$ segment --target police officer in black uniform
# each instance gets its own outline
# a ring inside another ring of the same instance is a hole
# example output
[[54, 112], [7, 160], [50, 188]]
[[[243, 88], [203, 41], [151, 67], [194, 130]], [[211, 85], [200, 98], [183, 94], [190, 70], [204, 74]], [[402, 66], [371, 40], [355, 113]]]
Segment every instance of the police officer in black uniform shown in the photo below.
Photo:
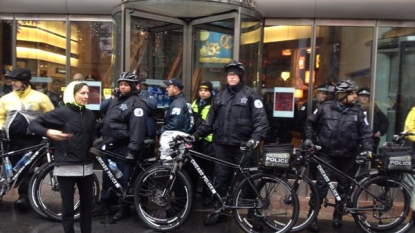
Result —
[[[265, 138], [268, 127], [268, 120], [261, 100], [257, 93], [250, 87], [242, 83], [243, 77], [245, 71], [243, 65], [239, 62], [233, 61], [225, 66], [225, 71], [227, 75], [227, 84], [225, 89], [219, 92], [213, 100], [210, 110], [205, 121], [197, 130], [193, 135], [196, 140], [200, 137], [204, 137], [213, 131], [213, 141], [215, 148], [215, 154], [216, 158], [235, 164], [239, 164], [243, 154], [240, 148], [241, 143], [249, 141], [254, 149], [259, 145], [260, 141]], [[215, 164], [214, 174], [218, 183], [217, 190], [220, 196], [225, 196], [229, 186], [233, 175], [233, 169], [226, 166]], [[205, 221], [205, 225], [214, 225], [218, 223], [226, 221], [226, 216], [220, 213], [219, 214], [211, 213]], [[256, 162], [255, 149], [245, 157], [241, 165], [244, 167], [256, 166]], [[260, 230], [262, 228], [257, 219], [250, 219], [256, 230]]]
[[[362, 143], [363, 149], [370, 158], [373, 147], [373, 141], [372, 132], [365, 115], [360, 107], [356, 105], [357, 101], [357, 93], [356, 95], [357, 86], [353, 81], [347, 80], [336, 83], [335, 90], [335, 100], [323, 102], [314, 113], [308, 117], [305, 126], [305, 139], [303, 145], [307, 147], [313, 147], [313, 135], [317, 135], [321, 148], [319, 156], [324, 161], [338, 169], [347, 175], [352, 176], [355, 172], [356, 165], [355, 160], [358, 153], [359, 144]], [[328, 187], [322, 175], [318, 172], [316, 186], [319, 191], [320, 205], [327, 194]], [[348, 184], [347, 180], [342, 177], [337, 177], [337, 189], [340, 196], [347, 191]], [[333, 214], [333, 219], [332, 226], [338, 228], [342, 226], [342, 214], [338, 212], [336, 208]], [[322, 164], [322, 166], [329, 178], [332, 179], [334, 172]], [[320, 231], [316, 220], [308, 229], [315, 232]]]
[[[138, 96], [138, 90], [136, 89], [137, 75], [127, 72], [122, 72], [118, 80], [119, 88], [115, 94], [115, 96], [111, 101], [103, 121], [101, 132], [103, 141], [109, 151], [126, 156], [127, 161], [120, 161], [115, 158], [111, 158], [117, 165], [123, 174], [119, 181], [124, 189], [132, 172], [134, 164], [128, 161], [133, 161], [139, 154], [142, 149], [142, 145], [146, 135], [146, 122], [148, 114], [148, 108], [144, 100]], [[110, 214], [109, 200], [110, 198], [108, 191], [112, 184], [105, 172], [103, 172], [101, 198], [100, 204], [93, 211], [93, 215]], [[120, 209], [112, 219], [117, 220], [125, 219], [131, 215], [130, 205], [122, 201]]]

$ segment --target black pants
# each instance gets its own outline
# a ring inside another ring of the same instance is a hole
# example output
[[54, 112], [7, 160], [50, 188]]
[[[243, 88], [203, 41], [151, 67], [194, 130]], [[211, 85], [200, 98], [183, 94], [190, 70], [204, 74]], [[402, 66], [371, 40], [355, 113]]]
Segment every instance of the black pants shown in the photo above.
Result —
[[[221, 165], [216, 163], [214, 169], [214, 175], [218, 184], [217, 189], [218, 194], [222, 197], [225, 197], [227, 192], [229, 188], [233, 177], [234, 169], [225, 165]], [[240, 150], [240, 146], [228, 145], [223, 145], [215, 144], [215, 154], [216, 158], [235, 164], [239, 164], [243, 156], [244, 152]], [[245, 158], [240, 165], [243, 167], [253, 167], [257, 165], [256, 150], [247, 153]]]
[[[355, 163], [355, 157], [339, 157], [329, 156], [324, 154], [320, 154], [320, 158], [324, 161], [333, 166], [347, 175], [353, 177], [356, 171], [357, 167]], [[316, 182], [316, 186], [319, 192], [319, 197], [322, 201], [326, 196], [329, 188], [320, 172], [318, 172]], [[349, 186], [349, 182], [344, 178], [340, 176], [337, 176], [337, 181], [338, 183], [336, 188], [339, 194], [340, 195], [344, 194]], [[322, 164], [323, 169], [331, 181], [333, 180], [334, 172], [326, 166]]]
[[[10, 135], [10, 142], [9, 146], [8, 151], [14, 151], [22, 149], [40, 144], [42, 140], [42, 138], [36, 135]], [[20, 196], [27, 196], [28, 192], [28, 188], [31, 178], [33, 175], [33, 173], [22, 173], [19, 177], [18, 192]], [[29, 152], [29, 150], [28, 150], [18, 154], [19, 155], [10, 156], [10, 160], [12, 163], [14, 167], [18, 161], [22, 158], [25, 153]], [[36, 150], [32, 150], [33, 152]]]
[[[214, 163], [211, 161], [197, 157], [198, 156], [193, 156], [197, 163], [203, 171], [208, 178], [213, 182], [213, 171]], [[213, 143], [205, 141], [206, 140], [200, 140], [196, 145], [195, 150], [204, 154], [213, 156], [214, 158], [214, 147]], [[194, 190], [196, 190], [198, 181], [200, 176], [199, 175], [199, 174], [190, 163], [186, 163], [185, 170], [189, 176], [191, 180], [192, 184]], [[203, 194], [204, 198], [211, 198], [212, 194], [210, 190], [205, 183], [203, 186]]]
[[74, 233], [74, 202], [74, 188], [76, 183], [79, 190], [80, 200], [80, 227], [82, 233], [92, 233], [92, 220], [93, 198], [93, 175], [87, 175], [89, 176], [70, 177], [58, 176], [58, 181], [60, 185], [62, 202], [62, 222], [65, 233]]
[[[116, 180], [119, 182], [123, 189], [127, 189], [126, 188], [134, 167], [134, 164], [130, 163], [108, 156], [104, 161], [108, 167], [108, 158], [117, 164], [117, 166], [123, 174], [121, 178]], [[102, 180], [101, 201], [111, 203], [113, 202], [113, 198], [117, 198], [114, 192], [108, 192], [111, 187], [115, 188], [114, 184], [109, 178], [105, 170], [102, 174]], [[126, 156], [128, 152], [128, 148], [127, 145], [123, 145], [108, 149], [112, 152], [122, 155]], [[117, 200], [120, 205], [121, 203], [121, 207], [129, 208], [130, 205], [125, 203], [121, 200]]]

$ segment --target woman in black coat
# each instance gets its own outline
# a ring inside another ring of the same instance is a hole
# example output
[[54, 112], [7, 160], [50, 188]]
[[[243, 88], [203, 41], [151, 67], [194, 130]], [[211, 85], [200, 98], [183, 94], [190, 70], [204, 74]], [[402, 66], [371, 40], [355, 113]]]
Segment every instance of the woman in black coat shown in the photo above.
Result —
[[65, 106], [56, 109], [36, 118], [29, 126], [30, 131], [41, 136], [46, 136], [54, 140], [55, 148], [55, 161], [54, 174], [57, 178], [61, 188], [62, 208], [62, 222], [65, 233], [74, 233], [74, 211], [73, 207], [74, 199], [74, 188], [76, 183], [79, 190], [80, 200], [80, 225], [82, 233], [90, 233], [92, 229], [93, 189], [93, 159], [89, 154], [89, 149], [96, 136], [93, 132], [95, 132], [95, 117], [92, 111], [85, 108], [88, 100], [89, 89], [86, 83], [74, 81], [67, 86], [64, 92], [64, 99]]

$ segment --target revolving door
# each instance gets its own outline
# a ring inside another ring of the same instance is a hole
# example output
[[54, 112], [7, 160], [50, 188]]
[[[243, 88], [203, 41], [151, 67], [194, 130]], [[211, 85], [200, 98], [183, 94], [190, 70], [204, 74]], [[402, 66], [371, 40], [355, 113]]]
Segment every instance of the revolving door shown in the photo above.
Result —
[[[113, 38], [115, 43], [114, 63], [114, 77], [122, 71], [136, 72], [149, 88], [155, 88], [156, 92], [164, 91], [162, 80], [174, 78], [181, 78], [185, 84], [184, 93], [188, 99], [193, 99], [200, 82], [211, 81], [215, 90], [220, 90], [226, 82], [223, 66], [234, 59], [242, 62], [246, 68], [245, 83], [254, 87], [260, 87], [260, 72], [262, 40], [262, 15], [248, 6], [231, 4], [223, 1], [162, 1], [131, 1], [122, 5], [113, 14], [116, 32]], [[163, 101], [162, 93], [159, 93], [158, 107], [163, 109], [166, 105]]]

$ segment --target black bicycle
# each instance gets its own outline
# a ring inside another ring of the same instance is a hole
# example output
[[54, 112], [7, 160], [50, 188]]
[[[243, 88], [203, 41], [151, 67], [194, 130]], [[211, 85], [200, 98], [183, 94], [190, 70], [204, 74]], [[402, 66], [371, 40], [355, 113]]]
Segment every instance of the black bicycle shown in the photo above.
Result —
[[[232, 210], [234, 219], [240, 228], [246, 232], [258, 232], [251, 221], [255, 219], [275, 232], [288, 232], [297, 220], [299, 208], [298, 198], [291, 186], [286, 180], [279, 178], [272, 174], [263, 173], [258, 167], [243, 168], [238, 164], [229, 163], [192, 150], [192, 139], [188, 136], [177, 136], [170, 142], [172, 160], [164, 161], [162, 165], [155, 166], [142, 173], [136, 181], [134, 199], [136, 210], [141, 220], [152, 229], [159, 231], [172, 231], [184, 224], [190, 214], [193, 198], [193, 192], [189, 177], [181, 168], [188, 161], [197, 171], [218, 201], [216, 213], [222, 213]], [[192, 156], [196, 156], [223, 165], [232, 167], [235, 172], [228, 192], [225, 197], [221, 197], [217, 192], [211, 181], [204, 173]], [[241, 160], [243, 160], [247, 152], [251, 150], [248, 145], [241, 145], [241, 150], [245, 152]], [[238, 184], [238, 177], [242, 177]]]
[[[0, 177], [0, 201], [2, 201], [3, 196], [7, 194], [10, 189], [14, 187], [18, 187], [27, 175], [36, 171], [47, 164], [53, 162], [53, 148], [50, 147], [50, 142], [48, 138], [43, 138], [42, 142], [37, 145], [24, 148], [17, 150], [11, 151], [7, 151], [4, 145], [5, 142], [8, 142], [7, 138], [3, 137], [0, 140], [0, 146], [2, 161], [2, 171]], [[18, 155], [29, 152], [29, 150], [33, 152], [27, 162], [16, 171], [14, 173], [11, 177], [7, 177], [6, 172], [6, 164], [5, 162], [6, 158]], [[47, 217], [37, 208], [39, 204], [35, 200], [31, 199], [30, 190], [32, 190], [32, 186], [29, 182], [28, 192], [29, 202], [33, 210], [37, 213], [44, 217]]]
[[[308, 161], [317, 163], [317, 169], [325, 178], [325, 180], [336, 200], [337, 204], [331, 203], [327, 200], [323, 203], [325, 207], [330, 206], [335, 207], [339, 213], [344, 215], [351, 214], [354, 218], [357, 225], [362, 231], [367, 232], [407, 232], [413, 227], [414, 217], [410, 205], [412, 195], [411, 188], [399, 177], [391, 176], [381, 170], [374, 172], [368, 172], [357, 178], [353, 178], [343, 173], [321, 159], [316, 155], [318, 146], [307, 148], [303, 148], [303, 154]], [[347, 179], [350, 185], [347, 191], [344, 195], [340, 196], [335, 186], [327, 176], [321, 164], [325, 165], [329, 169], [339, 176]], [[356, 157], [357, 164], [362, 164], [369, 161], [364, 153]], [[321, 205], [313, 207], [317, 209]]]
[[263, 155], [260, 164], [264, 172], [272, 173], [287, 180], [292, 186], [297, 195], [300, 196], [309, 197], [308, 202], [299, 202], [300, 206], [299, 216], [295, 224], [289, 232], [301, 232], [303, 231], [314, 222], [319, 212], [319, 208], [309, 208], [309, 206], [320, 206], [319, 202], [318, 191], [313, 182], [305, 173], [308, 166], [308, 162], [298, 149], [293, 150], [292, 145], [288, 144], [277, 145], [273, 144], [268, 144], [263, 146]]
[[[36, 173], [35, 177], [31, 181], [33, 189], [32, 194], [33, 198], [39, 203], [38, 208], [49, 218], [56, 221], [61, 221], [61, 200], [59, 183], [53, 174], [54, 164], [50, 163], [40, 168]], [[117, 180], [114, 173], [110, 170], [108, 166], [104, 161], [102, 157], [104, 155], [110, 158], [115, 158], [119, 160], [125, 161], [125, 156], [120, 155], [106, 150], [105, 148], [97, 149], [91, 151], [94, 154], [97, 161], [113, 183], [115, 188], [111, 188], [108, 192], [115, 192], [117, 196], [122, 198], [123, 201], [133, 203], [133, 194], [132, 190], [134, 181], [137, 176], [141, 172], [147, 167], [155, 163], [156, 159], [154, 158], [143, 160], [145, 161], [136, 160], [133, 172], [129, 180], [127, 187], [124, 190], [121, 185]], [[94, 203], [98, 202], [99, 194], [99, 181], [94, 173], [93, 196]], [[75, 211], [78, 212], [79, 208], [80, 208], [79, 195], [75, 195], [74, 206]], [[144, 142], [143, 148], [148, 148], [154, 145], [154, 140], [149, 139]], [[79, 219], [79, 213], [76, 212], [75, 219]]]

